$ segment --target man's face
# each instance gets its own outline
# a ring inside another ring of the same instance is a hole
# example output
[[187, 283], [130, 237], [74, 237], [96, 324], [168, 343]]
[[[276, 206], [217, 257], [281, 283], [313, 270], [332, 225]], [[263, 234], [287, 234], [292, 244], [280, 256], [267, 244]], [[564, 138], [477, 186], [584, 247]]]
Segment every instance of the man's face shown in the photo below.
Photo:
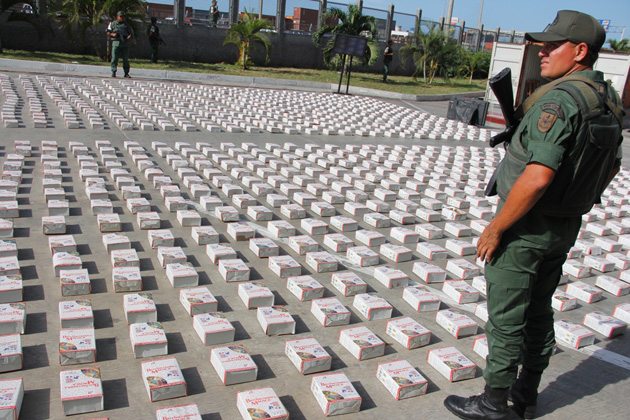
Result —
[[579, 53], [577, 49], [578, 45], [570, 41], [559, 41], [555, 42], [544, 42], [543, 49], [538, 53], [542, 60], [541, 65], [541, 76], [550, 80], [554, 80], [564, 76], [578, 64], [577, 57]]
[[117, 21], [119, 22], [123, 22], [124, 20], [124, 16], [117, 16]]

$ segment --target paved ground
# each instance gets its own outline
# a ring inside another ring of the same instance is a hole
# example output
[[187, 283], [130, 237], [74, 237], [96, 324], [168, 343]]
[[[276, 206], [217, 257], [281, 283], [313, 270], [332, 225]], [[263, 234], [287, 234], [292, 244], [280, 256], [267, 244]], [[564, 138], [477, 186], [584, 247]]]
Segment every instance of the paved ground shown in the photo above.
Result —
[[[285, 339], [293, 336], [267, 337], [257, 323], [255, 310], [247, 310], [236, 294], [237, 285], [224, 282], [217, 269], [191, 237], [189, 228], [181, 227], [156, 190], [134, 164], [123, 143], [132, 140], [142, 145], [161, 169], [178, 183], [188, 198], [192, 198], [175, 171], [151, 147], [152, 142], [208, 143], [218, 149], [222, 143], [253, 143], [262, 150], [269, 142], [283, 147], [287, 141], [301, 148], [308, 144], [326, 145], [423, 146], [484, 147], [481, 142], [296, 135], [261, 133], [256, 134], [197, 131], [122, 131], [107, 117], [108, 130], [66, 129], [55, 104], [40, 91], [50, 117], [50, 128], [35, 129], [24, 112], [23, 128], [0, 128], [1, 156], [13, 152], [14, 140], [29, 140], [34, 147], [33, 157], [26, 159], [24, 177], [18, 193], [21, 217], [15, 221], [15, 234], [24, 281], [24, 296], [28, 313], [26, 332], [23, 337], [24, 370], [0, 375], [0, 379], [23, 377], [26, 391], [20, 419], [64, 419], [60, 401], [59, 372], [68, 368], [59, 366], [58, 344], [59, 324], [57, 309], [61, 296], [57, 278], [53, 274], [46, 236], [42, 234], [41, 217], [48, 214], [42, 190], [41, 140], [58, 141], [63, 173], [63, 186], [72, 209], [67, 220], [69, 234], [74, 234], [84, 266], [90, 271], [98, 356], [98, 362], [87, 366], [101, 366], [105, 399], [105, 412], [74, 416], [80, 420], [104, 416], [114, 419], [154, 419], [156, 407], [196, 402], [204, 419], [237, 419], [236, 392], [272, 386], [294, 419], [314, 419], [324, 417], [309, 389], [310, 376], [301, 376], [283, 353]], [[224, 387], [209, 362], [210, 349], [203, 346], [192, 327], [192, 321], [178, 300], [178, 291], [170, 286], [144, 231], [140, 230], [102, 164], [99, 169], [106, 182], [115, 210], [122, 219], [123, 229], [140, 256], [144, 290], [151, 292], [168, 338], [170, 355], [176, 356], [188, 385], [188, 397], [150, 403], [140, 373], [140, 360], [133, 357], [121, 296], [112, 290], [110, 260], [78, 174], [80, 167], [68, 148], [70, 141], [82, 141], [100, 164], [96, 140], [109, 140], [125, 168], [129, 169], [162, 220], [162, 228], [169, 228], [199, 273], [201, 285], [206, 285], [219, 301], [219, 308], [236, 327], [236, 343], [244, 344], [260, 369], [256, 382]], [[364, 270], [347, 263], [341, 269], [357, 272], [377, 292], [394, 306], [393, 317], [411, 316], [433, 332], [430, 345], [409, 351], [385, 334], [385, 320], [367, 321], [352, 305], [353, 299], [345, 297], [330, 285], [330, 274], [315, 273], [285, 242], [277, 241], [282, 254], [290, 255], [303, 265], [302, 274], [310, 274], [327, 288], [326, 296], [336, 296], [352, 313], [351, 326], [365, 325], [387, 343], [385, 356], [360, 362], [338, 343], [339, 327], [322, 327], [310, 312], [310, 303], [297, 300], [285, 287], [285, 281], [269, 271], [266, 260], [255, 257], [245, 242], [237, 242], [228, 236], [225, 222], [203, 213], [203, 223], [215, 227], [224, 243], [228, 241], [252, 270], [252, 280], [263, 280], [274, 292], [277, 304], [285, 304], [296, 321], [296, 337], [314, 336], [333, 357], [333, 371], [344, 371], [363, 399], [360, 412], [343, 418], [423, 418], [434, 419], [451, 418], [441, 403], [448, 394], [472, 395], [482, 390], [484, 360], [472, 350], [474, 336], [457, 340], [435, 323], [435, 312], [417, 313], [402, 298], [402, 289], [386, 289]], [[596, 344], [580, 352], [561, 346], [543, 380], [540, 398], [540, 419], [584, 418], [598, 412], [608, 419], [627, 419], [630, 411], [619, 398], [630, 390], [630, 342], [627, 335], [609, 339], [597, 334]], [[405, 358], [430, 381], [427, 395], [396, 402], [375, 376], [377, 363]], [[479, 366], [475, 379], [451, 384], [426, 362], [428, 350], [453, 345]], [[561, 315], [579, 323], [586, 313], [598, 310], [611, 314], [614, 306], [629, 301], [606, 293], [603, 300], [591, 305], [580, 302], [577, 309]], [[424, 109], [440, 115], [446, 108], [444, 103], [397, 103], [402, 106]], [[411, 272], [414, 261], [427, 261], [414, 251], [413, 260], [397, 265], [414, 280], [419, 280]], [[212, 185], [213, 192], [230, 206], [232, 201]], [[389, 237], [389, 229], [373, 229], [361, 220], [360, 228], [377, 230]], [[458, 305], [444, 296], [442, 309]], [[287, 219], [274, 208], [274, 219]], [[347, 215], [340, 204], [336, 206], [338, 215]], [[592, 285], [596, 278], [594, 274], [583, 281]], [[480, 325], [479, 334], [483, 333], [483, 322], [472, 316]], [[17, 81], [17, 72], [4, 72]], [[442, 284], [431, 285], [438, 294]], [[433, 242], [443, 245], [448, 236]], [[251, 220], [241, 211], [242, 221]], [[323, 236], [313, 236], [321, 245]], [[292, 222], [300, 231], [299, 220]], [[434, 223], [443, 228], [445, 221]], [[381, 256], [380, 264], [389, 262]], [[445, 261], [436, 263], [444, 268]]]

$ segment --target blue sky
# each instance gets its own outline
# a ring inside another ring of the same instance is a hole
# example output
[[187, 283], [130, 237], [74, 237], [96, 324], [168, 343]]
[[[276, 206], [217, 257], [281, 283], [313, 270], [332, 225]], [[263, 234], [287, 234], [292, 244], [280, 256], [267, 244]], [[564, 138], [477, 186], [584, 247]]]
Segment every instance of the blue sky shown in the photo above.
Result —
[[[506, 31], [514, 29], [518, 31], [542, 31], [555, 17], [557, 10], [568, 9], [583, 11], [597, 18], [611, 20], [610, 25], [620, 27], [627, 26], [624, 38], [630, 38], [630, 0], [484, 0], [482, 22], [486, 29], [494, 29], [499, 26]], [[418, 7], [423, 9], [423, 19], [438, 20], [440, 16], [446, 15], [447, 0], [364, 0], [364, 7], [386, 10], [389, 3], [393, 3], [397, 12], [415, 14]], [[466, 26], [477, 27], [481, 0], [454, 0], [453, 16], [466, 21]], [[287, 15], [292, 15], [294, 6], [313, 9], [318, 8], [318, 2], [313, 0], [287, 0]], [[396, 14], [397, 24], [408, 30], [413, 24], [413, 17]], [[198, 9], [209, 9], [210, 0], [187, 0], [186, 5]], [[259, 0], [240, 0], [240, 9], [246, 8], [258, 12]], [[276, 0], [263, 0], [263, 10], [265, 14], [275, 15]], [[229, 0], [218, 0], [220, 11], [228, 11]], [[385, 17], [386, 13], [368, 9], [364, 12], [381, 18]], [[622, 33], [609, 33], [609, 38], [618, 39]], [[168, 0], [151, 0], [160, 3], [173, 3]], [[332, 0], [345, 5], [350, 2], [342, 0]]]

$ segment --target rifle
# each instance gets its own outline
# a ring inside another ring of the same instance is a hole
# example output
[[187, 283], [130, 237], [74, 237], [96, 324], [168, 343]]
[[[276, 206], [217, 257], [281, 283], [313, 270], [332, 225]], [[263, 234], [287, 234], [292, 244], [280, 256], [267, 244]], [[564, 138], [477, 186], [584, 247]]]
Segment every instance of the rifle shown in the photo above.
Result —
[[493, 77], [489, 79], [489, 86], [497, 98], [506, 122], [506, 129], [502, 132], [492, 137], [489, 143], [492, 148], [504, 142], [509, 143], [513, 134], [518, 126], [520, 120], [516, 118], [515, 114], [513, 93], [511, 77], [511, 69], [507, 67]]

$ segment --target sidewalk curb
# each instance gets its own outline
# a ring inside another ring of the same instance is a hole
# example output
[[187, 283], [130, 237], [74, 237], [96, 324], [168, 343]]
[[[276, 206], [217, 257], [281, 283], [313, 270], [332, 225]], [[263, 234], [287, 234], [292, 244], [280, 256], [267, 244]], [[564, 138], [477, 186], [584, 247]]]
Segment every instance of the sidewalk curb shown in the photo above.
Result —
[[[300, 90], [315, 90], [334, 93], [338, 88], [338, 83], [327, 83], [296, 80], [215, 74], [209, 73], [195, 73], [176, 71], [141, 69], [132, 69], [134, 78], [146, 78], [185, 82], [209, 82], [217, 84], [224, 84], [263, 88], [273, 87]], [[22, 60], [0, 58], [0, 70], [8, 71], [25, 70], [35, 72], [60, 73], [64, 75], [110, 77], [110, 67], [102, 66]], [[448, 94], [424, 95], [415, 95], [358, 87], [350, 86], [349, 93], [355, 95], [411, 101], [442, 101], [449, 100], [454, 97], [483, 97], [486, 92], [480, 91], [467, 92]], [[341, 92], [346, 92], [343, 86]]]

